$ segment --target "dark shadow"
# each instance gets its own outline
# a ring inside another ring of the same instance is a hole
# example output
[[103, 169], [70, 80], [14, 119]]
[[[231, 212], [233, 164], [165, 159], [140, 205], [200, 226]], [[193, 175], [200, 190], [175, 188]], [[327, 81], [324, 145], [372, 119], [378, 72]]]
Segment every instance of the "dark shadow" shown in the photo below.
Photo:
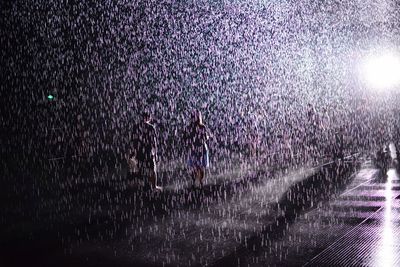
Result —
[[[49, 212], [53, 215], [45, 214], [28, 227], [32, 227], [28, 236], [21, 233], [21, 238], [16, 239], [12, 236], [6, 236], [2, 243], [9, 248], [2, 251], [7, 259], [18, 253], [27, 257], [33, 257], [42, 266], [52, 266], [46, 263], [57, 256], [65, 262], [73, 262], [75, 266], [92, 266], [85, 259], [86, 255], [63, 255], [46, 253], [50, 247], [58, 252], [71, 245], [90, 240], [114, 241], [126, 237], [126, 230], [132, 226], [132, 222], [139, 220], [144, 222], [168, 216], [172, 212], [179, 210], [197, 210], [217, 202], [223, 202], [232, 198], [236, 193], [246, 191], [252, 186], [261, 184], [267, 179], [275, 178], [276, 169], [269, 172], [261, 172], [252, 174], [235, 181], [205, 185], [203, 189], [184, 189], [173, 191], [156, 192], [139, 187], [127, 188], [125, 180], [119, 178], [96, 182], [90, 181], [74, 184], [68, 184], [64, 189], [56, 188], [57, 184], [42, 193], [37, 201], [60, 197], [60, 204], [64, 196], [68, 196], [68, 202], [61, 204], [70, 209], [65, 215], [56, 213], [54, 209]], [[215, 265], [220, 266], [230, 262], [234, 262], [243, 255], [256, 252], [261, 248], [265, 240], [279, 238], [300, 213], [315, 206], [319, 202], [325, 200], [327, 196], [339, 192], [348, 180], [344, 179], [351, 168], [351, 163], [336, 163], [331, 165], [322, 167], [316, 174], [293, 185], [275, 207], [279, 211], [284, 211], [284, 215], [276, 218], [276, 224], [265, 226], [263, 231], [249, 238], [244, 246], [238, 249], [235, 253], [224, 258]], [[61, 181], [87, 175], [79, 170], [87, 170], [74, 167], [70, 162], [57, 180]], [[110, 265], [115, 262], [120, 266], [126, 265], [111, 257], [104, 259], [103, 263], [110, 261]], [[146, 266], [146, 262], [139, 262], [135, 259], [130, 259], [129, 264], [137, 266]], [[86, 210], [96, 210], [100, 205], [105, 212], [86, 213]], [[29, 214], [35, 215], [35, 203], [31, 204]], [[25, 257], [16, 257], [17, 261]], [[107, 166], [111, 171], [114, 166]], [[26, 243], [30, 236], [32, 241]], [[39, 223], [42, 227], [36, 228]]]
[[351, 182], [351, 175], [356, 167], [354, 163], [350, 162], [346, 162], [338, 161], [326, 166], [321, 167], [317, 173], [291, 186], [288, 190], [275, 206], [277, 213], [283, 214], [278, 216], [273, 224], [265, 226], [262, 231], [252, 236], [241, 246], [232, 253], [217, 261], [213, 266], [238, 266], [239, 261], [241, 266], [247, 266], [246, 260], [249, 255], [257, 255], [264, 246], [271, 240], [275, 240], [281, 238], [290, 225], [294, 222], [299, 215], [316, 207], [320, 202], [328, 200], [333, 195], [338, 194], [344, 190], [346, 186]]
[[[155, 192], [146, 187], [126, 187], [127, 181], [119, 177], [96, 182], [92, 179], [85, 179], [89, 174], [91, 178], [94, 174], [92, 169], [99, 168], [103, 170], [114, 171], [112, 164], [105, 166], [98, 162], [90, 163], [70, 159], [70, 161], [60, 165], [63, 171], [51, 182], [45, 182], [41, 185], [40, 194], [31, 196], [29, 202], [24, 205], [23, 218], [16, 214], [7, 218], [10, 224], [22, 223], [26, 225], [26, 232], [15, 233], [15, 230], [1, 232], [2, 239], [0, 243], [5, 249], [1, 251], [2, 257], [10, 266], [23, 266], [27, 262], [35, 262], [41, 266], [53, 266], [50, 262], [57, 257], [64, 263], [58, 266], [97, 266], [92, 261], [88, 263], [85, 259], [86, 255], [73, 255], [61, 253], [64, 249], [89, 240], [114, 241], [126, 237], [126, 230], [132, 227], [132, 223], [138, 220], [145, 222], [168, 216], [172, 212], [179, 210], [197, 210], [217, 202], [223, 202], [229, 200], [238, 192], [246, 191], [249, 187], [262, 183], [261, 177], [274, 178], [274, 171], [266, 173], [255, 173], [238, 180], [206, 185], [201, 190], [188, 188], [175, 191], [165, 190], [161, 192]], [[125, 264], [118, 258], [104, 258], [103, 265], [113, 267], [115, 262], [118, 266], [155, 266], [136, 259], [131, 259]], [[51, 201], [48, 211], [44, 212], [37, 208], [47, 201]], [[43, 177], [50, 177], [56, 165], [48, 170], [49, 174]], [[73, 183], [80, 178], [84, 179], [78, 183]], [[102, 207], [102, 211], [97, 211], [98, 207]], [[138, 179], [137, 176], [130, 179]]]

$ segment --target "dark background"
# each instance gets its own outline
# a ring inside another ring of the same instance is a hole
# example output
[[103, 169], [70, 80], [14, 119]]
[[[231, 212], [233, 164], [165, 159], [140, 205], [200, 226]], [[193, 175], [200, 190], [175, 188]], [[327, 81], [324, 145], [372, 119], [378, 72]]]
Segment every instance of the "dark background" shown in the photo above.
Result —
[[[84, 157], [105, 153], [119, 156], [125, 153], [129, 144], [129, 133], [143, 110], [150, 110], [154, 115], [156, 125], [160, 132], [161, 157], [165, 160], [177, 157], [182, 153], [179, 140], [183, 128], [187, 123], [191, 110], [195, 108], [202, 110], [206, 122], [214, 136], [212, 147], [232, 149], [244, 142], [248, 129], [256, 125], [264, 138], [265, 145], [270, 147], [283, 141], [277, 137], [285, 134], [302, 133], [307, 126], [307, 104], [311, 103], [321, 115], [332, 118], [331, 131], [344, 126], [354, 137], [376, 135], [370, 131], [378, 122], [383, 123], [392, 104], [388, 104], [388, 98], [366, 90], [357, 73], [357, 64], [369, 48], [397, 46], [399, 38], [399, 2], [389, 0], [386, 5], [368, 1], [361, 3], [350, 1], [89, 1], [44, 1], [1, 1], [1, 63], [2, 158], [5, 166], [35, 165], [50, 158], [76, 154], [80, 147], [85, 147]], [[46, 99], [48, 93], [56, 96], [52, 102]]]

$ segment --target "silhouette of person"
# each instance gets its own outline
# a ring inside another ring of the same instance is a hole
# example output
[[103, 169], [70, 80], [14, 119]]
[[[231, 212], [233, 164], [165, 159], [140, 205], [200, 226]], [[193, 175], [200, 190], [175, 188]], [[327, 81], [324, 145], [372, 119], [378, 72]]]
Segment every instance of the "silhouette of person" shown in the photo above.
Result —
[[136, 130], [136, 134], [135, 138], [136, 148], [135, 150], [139, 174], [145, 181], [146, 177], [150, 183], [152, 189], [161, 190], [161, 187], [157, 186], [157, 170], [156, 166], [157, 158], [157, 133], [155, 127], [151, 123], [152, 118], [150, 112], [144, 112], [142, 115], [142, 122], [138, 126]]
[[185, 131], [185, 141], [188, 151], [188, 159], [187, 163], [191, 171], [193, 186], [196, 187], [197, 182], [202, 188], [206, 170], [209, 166], [209, 153], [207, 143], [208, 138], [209, 140], [209, 135], [207, 127], [203, 124], [201, 112], [197, 110], [192, 113], [192, 120], [188, 126]]

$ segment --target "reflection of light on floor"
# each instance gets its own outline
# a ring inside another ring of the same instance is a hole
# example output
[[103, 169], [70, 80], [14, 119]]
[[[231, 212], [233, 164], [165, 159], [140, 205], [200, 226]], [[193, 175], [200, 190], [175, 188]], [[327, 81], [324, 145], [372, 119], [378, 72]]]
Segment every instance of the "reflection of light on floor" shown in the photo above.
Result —
[[392, 180], [396, 178], [397, 173], [394, 169], [390, 169], [387, 174], [387, 181], [385, 185], [385, 203], [384, 212], [383, 225], [381, 240], [379, 247], [377, 247], [378, 251], [376, 262], [376, 266], [394, 266], [394, 252], [395, 254], [394, 247], [393, 232], [392, 209], [392, 201], [393, 197], [392, 186]]

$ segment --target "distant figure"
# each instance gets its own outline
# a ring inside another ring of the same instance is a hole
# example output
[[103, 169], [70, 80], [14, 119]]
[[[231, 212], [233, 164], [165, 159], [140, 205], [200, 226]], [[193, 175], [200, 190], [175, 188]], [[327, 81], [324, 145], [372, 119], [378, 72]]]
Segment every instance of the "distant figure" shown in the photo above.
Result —
[[202, 188], [206, 170], [209, 166], [209, 153], [207, 144], [207, 140], [209, 139], [208, 131], [205, 125], [203, 124], [201, 112], [196, 110], [194, 111], [192, 116], [192, 120], [189, 125], [186, 129], [185, 134], [185, 139], [188, 150], [188, 165], [191, 170], [193, 185], [195, 188], [197, 182]]
[[385, 146], [381, 146], [377, 151], [375, 157], [375, 165], [382, 171], [384, 178], [387, 176], [387, 173], [389, 166], [391, 158], [390, 155], [389, 148], [386, 144]]
[[157, 172], [156, 168], [157, 154], [157, 135], [155, 127], [150, 123], [152, 119], [150, 113], [144, 111], [143, 116], [143, 120], [138, 126], [136, 130], [135, 143], [135, 151], [139, 174], [143, 179], [147, 178], [151, 185], [152, 189], [161, 190], [161, 187], [157, 186]]

